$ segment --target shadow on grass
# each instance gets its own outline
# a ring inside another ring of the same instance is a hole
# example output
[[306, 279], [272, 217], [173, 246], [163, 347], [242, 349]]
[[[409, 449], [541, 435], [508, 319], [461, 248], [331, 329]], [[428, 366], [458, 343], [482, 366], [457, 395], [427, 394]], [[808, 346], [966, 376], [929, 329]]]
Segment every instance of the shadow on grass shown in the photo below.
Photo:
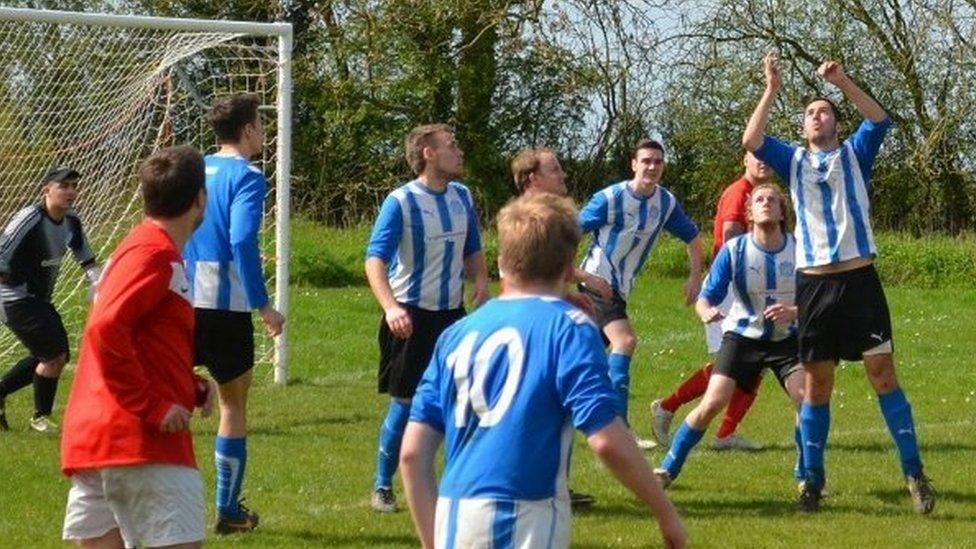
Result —
[[[830, 441], [828, 445], [828, 450], [848, 451], [889, 452], [895, 451], [895, 446], [891, 441], [861, 442], [836, 442]], [[930, 443], [926, 442], [921, 445], [921, 453], [936, 452], [961, 452], [976, 451], [976, 444], [968, 444], [957, 442], [936, 442]], [[783, 452], [795, 455], [796, 447], [794, 443], [772, 443], [764, 445], [762, 449], [745, 452], [739, 452], [745, 454], [758, 454]], [[717, 451], [709, 449], [702, 449], [709, 452], [718, 453], [727, 453], [728, 451]]]
[[[962, 492], [954, 490], [946, 490], [936, 488], [936, 501], [946, 501], [963, 504], [976, 504], [976, 493], [970, 492]], [[867, 492], [871, 495], [886, 503], [893, 504], [900, 504], [907, 501], [907, 492], [903, 489], [877, 489]]]
[[249, 429], [249, 435], [256, 436], [284, 436], [293, 435], [295, 431], [302, 430], [309, 427], [336, 425], [352, 425], [374, 421], [373, 417], [357, 413], [346, 416], [306, 416], [302, 419], [274, 425], [262, 425]]
[[417, 536], [397, 533], [386, 534], [370, 532], [340, 533], [316, 532], [308, 530], [264, 530], [263, 534], [280, 539], [283, 543], [299, 544], [303, 546], [342, 546], [347, 547], [388, 546], [392, 545], [413, 547], [418, 545]]

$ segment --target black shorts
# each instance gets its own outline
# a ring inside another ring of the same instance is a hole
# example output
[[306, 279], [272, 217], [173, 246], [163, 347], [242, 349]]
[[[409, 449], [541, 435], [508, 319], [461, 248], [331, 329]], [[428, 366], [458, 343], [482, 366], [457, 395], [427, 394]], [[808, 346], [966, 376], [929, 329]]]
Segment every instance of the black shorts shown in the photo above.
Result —
[[798, 309], [799, 341], [799, 357], [802, 362], [850, 360], [860, 361], [864, 352], [893, 339], [889, 309], [879, 277], [873, 265], [863, 267], [846, 272], [818, 275], [797, 273], [796, 298]]
[[66, 361], [70, 358], [68, 336], [61, 317], [52, 304], [47, 301], [31, 296], [11, 302], [2, 304], [4, 323], [27, 349], [32, 356], [42, 363], [64, 354]]
[[733, 332], [725, 332], [718, 355], [712, 372], [734, 379], [740, 389], [752, 393], [757, 390], [763, 369], [768, 368], [772, 370], [780, 384], [785, 390], [785, 380], [791, 374], [802, 369], [797, 358], [797, 338], [792, 336], [780, 341], [762, 341], [744, 337]]
[[231, 382], [254, 367], [254, 330], [251, 312], [230, 311], [195, 308], [195, 332], [194, 336], [196, 353], [195, 363], [204, 365], [218, 384]]
[[442, 311], [430, 311], [409, 305], [399, 304], [409, 312], [413, 329], [410, 337], [403, 339], [394, 336], [386, 323], [385, 316], [381, 316], [378, 337], [380, 356], [378, 376], [378, 389], [380, 393], [389, 393], [393, 398], [411, 399], [431, 359], [436, 342], [443, 331], [465, 315], [465, 310], [461, 308]]
[[614, 289], [611, 299], [605, 299], [591, 289], [580, 285], [578, 290], [585, 295], [592, 301], [594, 308], [595, 320], [597, 324], [601, 329], [611, 322], [618, 320], [625, 320], [629, 318], [626, 311], [627, 304], [619, 293]]

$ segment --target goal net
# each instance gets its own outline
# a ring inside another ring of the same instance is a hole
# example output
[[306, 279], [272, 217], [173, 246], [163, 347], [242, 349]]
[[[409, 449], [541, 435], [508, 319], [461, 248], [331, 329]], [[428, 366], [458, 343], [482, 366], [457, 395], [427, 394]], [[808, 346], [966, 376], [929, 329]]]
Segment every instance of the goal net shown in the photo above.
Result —
[[[217, 148], [206, 114], [215, 97], [248, 92], [258, 96], [267, 139], [262, 154], [252, 160], [269, 179], [261, 241], [266, 277], [279, 309], [287, 308], [288, 194], [290, 127], [290, 71], [291, 26], [286, 24], [262, 24], [117, 16], [0, 8], [0, 187], [0, 223], [6, 224], [20, 208], [40, 200], [39, 180], [51, 165], [67, 165], [82, 173], [76, 207], [100, 264], [141, 216], [141, 201], [136, 175], [139, 162], [158, 148], [188, 143], [206, 154]], [[68, 253], [63, 262], [53, 301], [65, 320], [75, 357], [88, 305], [86, 279]], [[275, 364], [275, 381], [285, 382], [284, 336], [276, 343], [256, 329], [258, 362]], [[0, 328], [0, 370], [26, 352], [8, 329]]]

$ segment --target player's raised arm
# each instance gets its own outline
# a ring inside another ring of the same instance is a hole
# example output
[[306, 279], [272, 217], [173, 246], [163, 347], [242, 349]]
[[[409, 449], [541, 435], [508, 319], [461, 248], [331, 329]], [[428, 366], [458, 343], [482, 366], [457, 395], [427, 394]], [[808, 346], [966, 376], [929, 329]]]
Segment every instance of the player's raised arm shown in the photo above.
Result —
[[657, 519], [666, 547], [683, 548], [687, 543], [687, 536], [677, 511], [664, 493], [654, 476], [650, 467], [642, 455], [629, 431], [619, 416], [613, 422], [589, 436], [587, 440], [590, 447], [603, 463], [610, 469], [614, 476], [649, 507]]
[[778, 92], [782, 85], [782, 81], [778, 64], [778, 56], [774, 53], [767, 53], [763, 60], [763, 66], [766, 83], [766, 88], [757, 106], [749, 120], [741, 142], [745, 149], [751, 152], [755, 151], [762, 145], [766, 127], [768, 123], [769, 115]]
[[874, 122], [880, 122], [888, 118], [886, 111], [879, 103], [863, 90], [846, 74], [841, 64], [835, 61], [824, 61], [817, 70], [818, 74], [828, 82], [839, 88], [850, 101], [855, 105], [862, 116]]

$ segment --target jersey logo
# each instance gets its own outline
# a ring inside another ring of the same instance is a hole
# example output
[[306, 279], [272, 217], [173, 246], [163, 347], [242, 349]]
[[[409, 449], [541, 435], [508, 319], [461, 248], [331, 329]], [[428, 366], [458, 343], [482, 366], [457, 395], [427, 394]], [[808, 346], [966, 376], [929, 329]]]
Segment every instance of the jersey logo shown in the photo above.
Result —
[[786, 261], [778, 265], [779, 276], [782, 278], [786, 278], [794, 276], [795, 272], [795, 267], [794, 262]]
[[650, 206], [648, 210], [648, 214], [647, 214], [649, 219], [655, 219], [659, 217], [660, 211], [658, 207], [659, 206]]
[[48, 267], [59, 266], [62, 262], [62, 257], [52, 258], [46, 259], [41, 261], [41, 267]]
[[169, 289], [178, 295], [192, 305], [192, 299], [190, 293], [190, 285], [182, 262], [171, 262], [172, 274], [169, 285]]

